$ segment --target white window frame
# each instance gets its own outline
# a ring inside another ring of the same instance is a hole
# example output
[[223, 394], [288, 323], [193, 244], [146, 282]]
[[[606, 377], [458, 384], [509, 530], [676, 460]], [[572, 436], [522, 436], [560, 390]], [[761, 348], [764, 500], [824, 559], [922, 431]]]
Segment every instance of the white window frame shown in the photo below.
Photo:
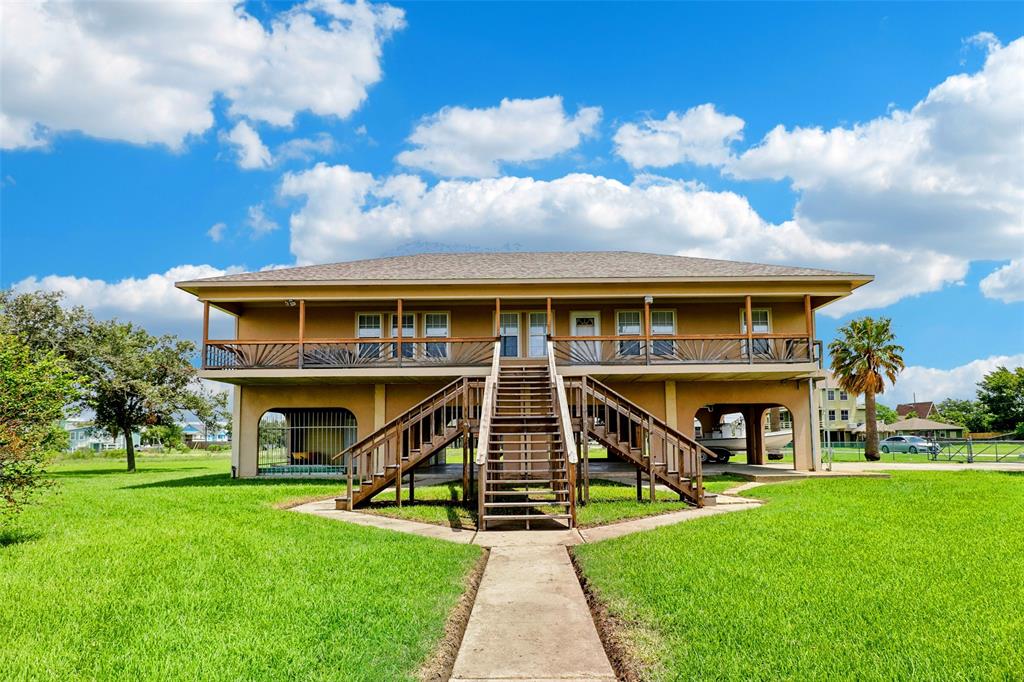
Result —
[[[433, 311], [422, 311], [420, 314], [420, 321], [423, 338], [451, 338], [451, 316], [450, 311], [435, 310]], [[442, 315], [445, 319], [445, 334], [439, 337], [428, 333], [427, 318], [432, 315]], [[425, 342], [423, 352], [426, 357], [447, 358], [450, 356], [450, 348], [447, 342], [435, 344], [443, 347], [443, 355], [430, 355], [431, 344]]]
[[827, 411], [827, 421], [831, 423], [836, 421], [836, 410], [834, 409], [830, 409], [828, 410]]
[[835, 399], [835, 389], [827, 389], [826, 399], [829, 401], [834, 401]]
[[[514, 358], [518, 358], [522, 356], [522, 331], [523, 327], [522, 322], [522, 313], [519, 311], [510, 311], [502, 310], [497, 315], [497, 325], [500, 347], [501, 357]], [[515, 316], [516, 324], [515, 323], [516, 332], [515, 336], [516, 340], [515, 349], [515, 353], [512, 355], [505, 354], [504, 339], [507, 336], [503, 333], [502, 318], [506, 316]]]
[[[375, 339], [379, 340], [384, 338], [384, 324], [386, 317], [385, 313], [378, 311], [359, 311], [355, 313], [355, 337], [361, 341], [356, 344], [356, 350], [357, 356], [361, 359], [380, 359], [383, 349], [383, 344], [379, 342], [375, 344], [368, 342], [363, 342], [362, 339]], [[376, 316], [378, 319], [378, 324], [376, 328], [377, 336], [364, 336], [361, 324], [361, 318], [365, 316]]]
[[[626, 340], [616, 342], [616, 354], [623, 357], [638, 357], [642, 355], [642, 341], [644, 334], [644, 322], [642, 309], [615, 309], [615, 336]], [[638, 322], [636, 334], [622, 333], [620, 319], [623, 314], [636, 314]], [[629, 347], [635, 347], [636, 352], [626, 352], [625, 349]]]
[[[659, 343], [655, 337], [659, 336], [673, 336], [677, 335], [677, 310], [666, 308], [651, 309], [651, 316], [652, 354], [660, 356], [670, 356], [674, 354], [674, 342], [670, 340], [665, 340]], [[658, 313], [667, 313], [671, 315], [672, 323], [670, 332], [655, 332], [654, 327], [654, 315]], [[659, 353], [659, 349], [667, 348], [671, 351], [668, 353]]]
[[[765, 333], [772, 333], [773, 328], [772, 309], [769, 307], [765, 307], [761, 308], [751, 308], [752, 320], [756, 312], [763, 312], [767, 313], [767, 324], [768, 328], [766, 332], [761, 332], [755, 331], [754, 334]], [[747, 333], [746, 326], [746, 312], [745, 308], [740, 308], [740, 333], [745, 334]]]
[[[548, 316], [546, 311], [526, 311], [526, 345], [527, 357], [534, 358], [542, 358], [547, 356], [547, 339], [549, 327], [549, 323]], [[543, 321], [543, 333], [538, 335], [533, 334], [533, 329], [532, 320], [534, 316], [540, 316]], [[532, 343], [534, 338], [541, 338], [541, 342], [539, 354], [535, 354]]]
[[[402, 317], [412, 316], [411, 334], [407, 334], [405, 325], [402, 326], [403, 348], [403, 359], [411, 359], [415, 357], [416, 352], [416, 348], [415, 344], [405, 344], [404, 340], [417, 337], [417, 313], [413, 312], [403, 311]], [[397, 324], [398, 312], [390, 312], [388, 318], [390, 323], [388, 328], [389, 338], [397, 339]], [[391, 356], [396, 358], [398, 353], [397, 344], [391, 344]]]
[[849, 416], [849, 409], [840, 409], [840, 422], [848, 422], [850, 417]]

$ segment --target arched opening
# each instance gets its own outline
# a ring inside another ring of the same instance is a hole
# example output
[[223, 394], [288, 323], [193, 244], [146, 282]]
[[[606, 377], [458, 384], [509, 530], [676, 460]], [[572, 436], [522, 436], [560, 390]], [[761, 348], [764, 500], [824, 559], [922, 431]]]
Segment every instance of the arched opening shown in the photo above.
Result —
[[[780, 403], [766, 403], [746, 404], [723, 403], [705, 405], [697, 410], [693, 417], [695, 433], [698, 441], [718, 456], [715, 462], [723, 464], [733, 461], [754, 464], [789, 461], [795, 465], [795, 460], [792, 413], [786, 406]], [[752, 430], [750, 424], [756, 424]]]
[[353, 413], [345, 408], [274, 408], [265, 412], [260, 419], [258, 427], [258, 446], [257, 475], [341, 475], [345, 474], [343, 461], [334, 457], [357, 441], [357, 422]]

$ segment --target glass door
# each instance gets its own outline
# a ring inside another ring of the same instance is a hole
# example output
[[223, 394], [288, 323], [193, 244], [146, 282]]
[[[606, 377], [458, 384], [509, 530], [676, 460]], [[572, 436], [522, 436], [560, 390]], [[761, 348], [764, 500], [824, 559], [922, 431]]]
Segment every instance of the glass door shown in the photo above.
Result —
[[[402, 359], [408, 359], [414, 357], [415, 346], [411, 343], [407, 343], [403, 341], [415, 338], [415, 313], [403, 313], [401, 334], [403, 338], [402, 351]], [[391, 322], [391, 337], [396, 339], [398, 335], [397, 318], [397, 314], [390, 314]], [[391, 356], [394, 358], [398, 356], [398, 344], [391, 344]]]
[[499, 332], [501, 347], [501, 357], [519, 357], [520, 325], [520, 318], [519, 313], [500, 313]]
[[[598, 312], [578, 312], [571, 314], [571, 335], [577, 337], [600, 336], [600, 317]], [[572, 341], [570, 349], [570, 361], [579, 364], [600, 364], [600, 341]]]
[[534, 358], [545, 357], [547, 352], [547, 314], [544, 312], [531, 312], [529, 315], [529, 340], [528, 353], [529, 357]]
[[[424, 323], [424, 336], [430, 338], [446, 338], [449, 336], [448, 313], [426, 313], [423, 315]], [[426, 355], [428, 358], [441, 359], [448, 357], [448, 344], [445, 342], [428, 342], [426, 345]]]

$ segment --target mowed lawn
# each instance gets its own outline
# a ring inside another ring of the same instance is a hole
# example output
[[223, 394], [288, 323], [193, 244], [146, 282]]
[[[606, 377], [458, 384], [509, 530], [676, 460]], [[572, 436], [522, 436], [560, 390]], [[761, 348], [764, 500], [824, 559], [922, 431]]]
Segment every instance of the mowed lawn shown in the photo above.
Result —
[[890, 479], [822, 479], [759, 487], [748, 493], [768, 501], [761, 509], [718, 516], [574, 549], [584, 574], [599, 597], [622, 622], [626, 645], [647, 665], [645, 679], [879, 679], [1019, 679], [1024, 668], [1024, 475], [968, 471], [952, 473], [897, 473]]
[[125, 474], [123, 462], [104, 460], [64, 464], [53, 468], [60, 486], [22, 518], [23, 535], [5, 536], [0, 544], [0, 675], [3, 679], [320, 680], [397, 680], [410, 678], [443, 636], [445, 618], [463, 592], [465, 580], [481, 553], [479, 548], [356, 526], [273, 508], [284, 501], [338, 493], [339, 482], [311, 481], [245, 482], [229, 480], [227, 459], [142, 459], [138, 474]]

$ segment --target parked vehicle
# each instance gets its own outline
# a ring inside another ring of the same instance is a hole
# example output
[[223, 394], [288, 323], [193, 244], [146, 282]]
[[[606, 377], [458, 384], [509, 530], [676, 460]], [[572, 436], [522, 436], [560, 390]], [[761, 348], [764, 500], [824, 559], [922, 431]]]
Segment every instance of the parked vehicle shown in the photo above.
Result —
[[881, 453], [895, 453], [906, 452], [911, 454], [926, 453], [938, 454], [941, 448], [938, 443], [922, 437], [916, 436], [892, 436], [881, 441], [880, 446]]

